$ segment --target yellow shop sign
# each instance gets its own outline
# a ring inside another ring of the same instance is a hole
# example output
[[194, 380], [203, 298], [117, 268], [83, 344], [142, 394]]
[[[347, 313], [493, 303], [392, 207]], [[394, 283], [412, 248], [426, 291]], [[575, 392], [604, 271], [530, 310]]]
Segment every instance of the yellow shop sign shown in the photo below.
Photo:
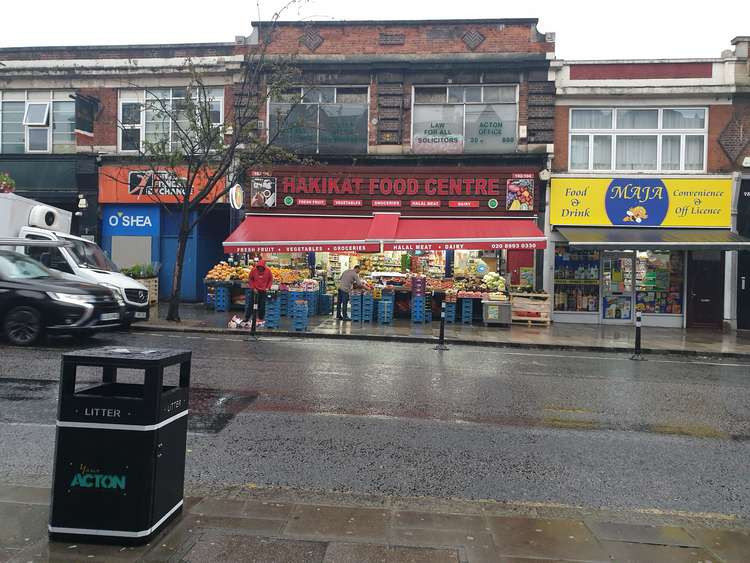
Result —
[[553, 178], [551, 184], [550, 212], [552, 225], [647, 227], [722, 227], [727, 228], [731, 226], [731, 204], [732, 178], [707, 179], [702, 178]]

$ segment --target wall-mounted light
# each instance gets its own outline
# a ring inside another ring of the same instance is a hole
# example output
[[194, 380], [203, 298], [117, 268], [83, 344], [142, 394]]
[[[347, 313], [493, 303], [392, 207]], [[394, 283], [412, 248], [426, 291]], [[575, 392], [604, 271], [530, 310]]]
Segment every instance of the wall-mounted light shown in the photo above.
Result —
[[78, 194], [78, 204], [77, 206], [79, 210], [84, 210], [88, 208], [88, 204], [86, 199], [84, 195], [82, 194]]

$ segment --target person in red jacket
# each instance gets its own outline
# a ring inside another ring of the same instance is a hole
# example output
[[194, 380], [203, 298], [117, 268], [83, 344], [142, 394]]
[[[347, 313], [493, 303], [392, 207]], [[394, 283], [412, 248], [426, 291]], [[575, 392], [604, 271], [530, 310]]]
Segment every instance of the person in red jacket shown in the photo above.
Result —
[[261, 259], [251, 271], [248, 280], [248, 286], [252, 291], [252, 295], [255, 303], [258, 303], [258, 316], [259, 324], [263, 324], [265, 315], [266, 297], [266, 292], [271, 288], [273, 281], [273, 275], [270, 269], [265, 265], [265, 261]]

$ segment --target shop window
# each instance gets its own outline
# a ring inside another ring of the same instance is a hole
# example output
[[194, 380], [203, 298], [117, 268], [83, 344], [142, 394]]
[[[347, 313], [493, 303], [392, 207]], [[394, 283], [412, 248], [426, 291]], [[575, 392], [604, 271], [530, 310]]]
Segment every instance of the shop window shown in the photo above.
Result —
[[554, 305], [555, 311], [581, 312], [598, 312], [600, 300], [599, 294], [600, 280], [600, 254], [596, 251], [579, 251], [571, 250], [565, 245], [556, 245], [555, 252], [555, 267], [554, 284], [555, 288]]
[[462, 85], [458, 86], [418, 86], [414, 90], [412, 150], [423, 154], [508, 153], [515, 152], [517, 145], [517, 86], [499, 85]]
[[269, 105], [269, 142], [294, 152], [306, 154], [363, 154], [367, 153], [368, 135], [368, 91], [366, 87], [338, 87], [320, 86], [309, 88], [293, 88], [274, 96]]
[[705, 170], [705, 152], [707, 129], [705, 108], [588, 108], [584, 109], [572, 109], [570, 115], [570, 136], [569, 169], [584, 171], [691, 172], [701, 172]]
[[74, 117], [74, 102], [70, 100], [71, 92], [61, 91], [37, 90], [33, 91], [17, 90], [0, 92], [0, 153], [10, 154], [33, 153], [56, 153], [75, 152], [75, 129], [69, 125]]
[[209, 128], [221, 127], [223, 123], [223, 87], [197, 87], [190, 90], [184, 87], [147, 90], [124, 90], [120, 92], [120, 150], [125, 151], [147, 151], [149, 146], [157, 152], [182, 151], [182, 143], [193, 135], [203, 137], [198, 131], [208, 132]]
[[672, 314], [679, 315], [683, 313], [684, 263], [684, 252], [654, 251], [638, 251], [636, 259], [636, 310], [649, 314]]

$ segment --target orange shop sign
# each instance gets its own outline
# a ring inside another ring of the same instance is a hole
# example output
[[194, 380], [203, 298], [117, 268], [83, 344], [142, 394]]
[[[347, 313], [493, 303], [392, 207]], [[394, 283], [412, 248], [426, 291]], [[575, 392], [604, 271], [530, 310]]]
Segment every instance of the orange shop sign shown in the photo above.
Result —
[[[186, 173], [186, 168], [178, 167], [174, 169], [154, 170], [147, 167], [134, 165], [107, 165], [101, 167], [99, 177], [99, 203], [177, 203], [183, 201], [184, 180]], [[224, 189], [226, 179], [222, 178], [213, 189], [211, 194], [202, 201], [210, 204]], [[201, 174], [196, 180], [193, 191], [197, 192], [206, 182], [206, 174]]]

